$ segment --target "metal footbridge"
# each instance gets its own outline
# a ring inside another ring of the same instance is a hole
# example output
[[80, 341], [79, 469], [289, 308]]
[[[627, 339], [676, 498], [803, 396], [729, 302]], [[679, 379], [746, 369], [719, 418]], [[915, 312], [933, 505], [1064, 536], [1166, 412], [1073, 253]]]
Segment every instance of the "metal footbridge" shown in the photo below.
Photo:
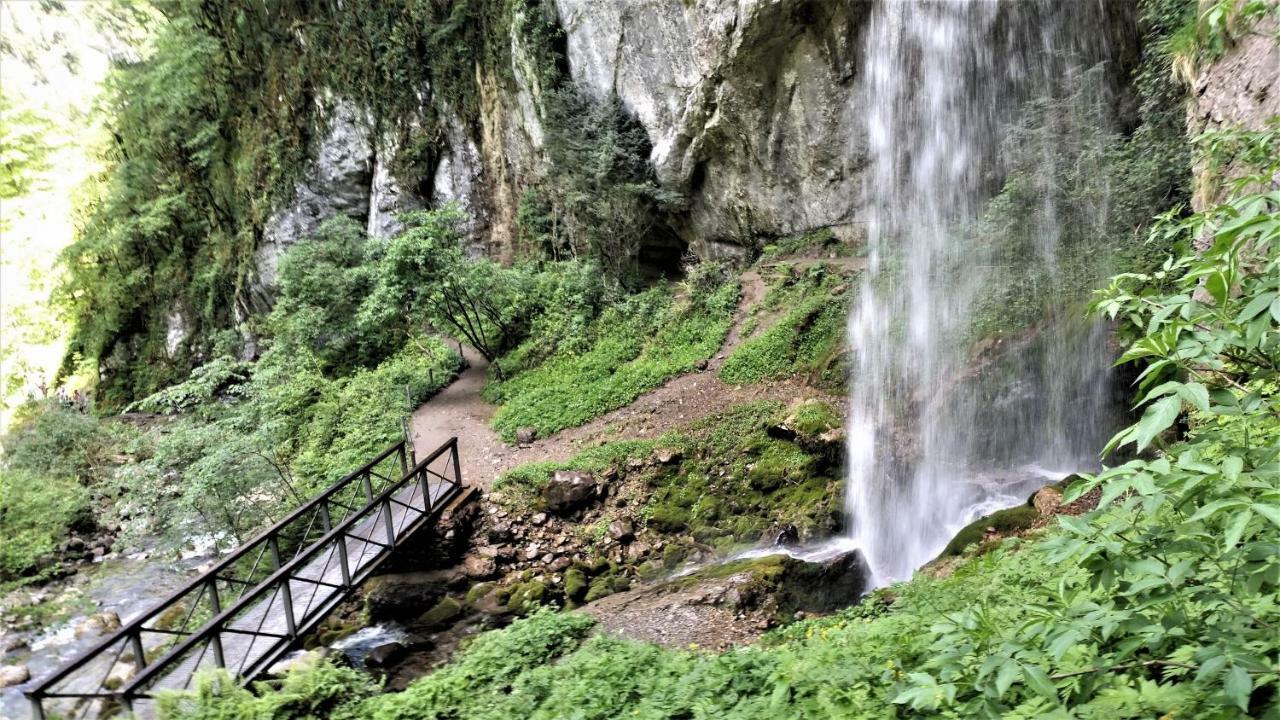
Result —
[[244, 683], [260, 675], [292, 648], [419, 528], [436, 520], [450, 504], [464, 499], [456, 438], [452, 438], [420, 461], [413, 461], [411, 446], [403, 441], [392, 446], [218, 562], [212, 569], [131, 621], [26, 691], [35, 719], [104, 717], [119, 713], [155, 716], [155, 698], [164, 691], [188, 689], [197, 672], [221, 667]]

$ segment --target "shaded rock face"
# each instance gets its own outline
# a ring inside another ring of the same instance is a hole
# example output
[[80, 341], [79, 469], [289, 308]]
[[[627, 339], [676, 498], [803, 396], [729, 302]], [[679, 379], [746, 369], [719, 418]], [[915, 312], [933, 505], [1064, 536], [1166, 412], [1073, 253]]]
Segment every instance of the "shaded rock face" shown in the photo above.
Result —
[[[1187, 127], [1189, 136], [1194, 138], [1203, 132], [1239, 128], [1256, 131], [1265, 129], [1268, 119], [1280, 115], [1280, 44], [1274, 40], [1278, 21], [1271, 16], [1259, 21], [1217, 60], [1204, 68], [1195, 80], [1192, 103], [1188, 106]], [[1208, 177], [1208, 165], [1201, 159], [1196, 163], [1195, 172], [1200, 179], [1192, 203], [1195, 210], [1200, 211], [1222, 200], [1231, 180], [1244, 174], [1244, 169], [1231, 164], [1215, 171], [1216, 177]]]
[[255, 251], [254, 274], [249, 287], [248, 304], [251, 311], [262, 312], [270, 308], [275, 290], [280, 258], [289, 247], [313, 234], [324, 221], [342, 213], [367, 223], [370, 213], [370, 189], [374, 174], [374, 145], [361, 111], [351, 103], [343, 101], [336, 104], [329, 118], [327, 134], [317, 143], [314, 160], [294, 187], [293, 201], [270, 215], [263, 228], [262, 238]]
[[687, 195], [691, 206], [680, 232], [700, 256], [724, 256], [723, 239], [740, 245], [756, 234], [788, 234], [816, 227], [846, 223], [855, 218], [864, 161], [862, 116], [854, 102], [862, 28], [871, 4], [855, 0], [807, 1], [726, 0], [692, 3], [670, 0], [619, 3], [612, 0], [559, 0], [556, 7], [567, 37], [568, 59], [573, 79], [598, 97], [615, 93], [646, 128], [652, 144], [651, 157], [662, 185]]

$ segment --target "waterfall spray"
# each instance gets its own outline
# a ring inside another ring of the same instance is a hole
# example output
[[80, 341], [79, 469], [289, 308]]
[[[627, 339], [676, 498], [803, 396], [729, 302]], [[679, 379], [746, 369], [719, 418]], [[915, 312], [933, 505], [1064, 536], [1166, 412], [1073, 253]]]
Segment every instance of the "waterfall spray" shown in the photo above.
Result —
[[1035, 294], [1050, 301], [1023, 333], [1010, 337], [982, 336], [977, 318], [1005, 261], [998, 243], [975, 232], [985, 205], [1006, 177], [1001, 142], [1030, 100], [1060, 91], [1088, 75], [1083, 70], [1104, 59], [1106, 42], [1096, 30], [1106, 9], [1100, 4], [983, 1], [878, 2], [866, 35], [864, 84], [869, 163], [865, 200], [869, 266], [848, 324], [849, 341], [856, 358], [851, 379], [847, 508], [851, 533], [881, 583], [904, 578], [933, 557], [963, 525], [999, 507], [1015, 505], [1040, 486], [1093, 463], [1108, 427], [1106, 331], [1061, 308], [1060, 215], [1054, 197], [1053, 152], [1046, 154], [1043, 173], [1031, 173], [1030, 191], [1043, 195], [1027, 232], [1036, 236], [1026, 262], [1040, 280]]

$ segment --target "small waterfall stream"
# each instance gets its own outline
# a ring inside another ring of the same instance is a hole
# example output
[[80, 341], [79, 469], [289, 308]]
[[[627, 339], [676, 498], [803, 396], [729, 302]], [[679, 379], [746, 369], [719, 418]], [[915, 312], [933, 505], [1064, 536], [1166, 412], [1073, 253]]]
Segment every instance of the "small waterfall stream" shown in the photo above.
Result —
[[[1066, 263], [1061, 263], [1063, 220], [1056, 197], [1056, 146], [1043, 142], [1043, 159], [1024, 172], [1027, 194], [1038, 198], [1025, 223], [1021, 252], [981, 231], [985, 203], [999, 191], [1010, 171], [1008, 134], [1033, 99], [1077, 93], [1086, 124], [1102, 124], [1105, 83], [1086, 70], [1107, 59], [1103, 2], [999, 2], [995, 0], [881, 1], [874, 8], [865, 40], [864, 82], [869, 168], [864, 197], [869, 245], [868, 270], [847, 328], [855, 358], [851, 380], [847, 509], [851, 536], [867, 557], [879, 584], [905, 578], [939, 552], [959, 528], [986, 513], [1021, 502], [1037, 488], [1092, 464], [1110, 428], [1105, 327], [1084, 321], [1081, 306], [1065, 296]], [[1035, 276], [1036, 319], [1026, 327], [998, 338], [982, 331], [983, 313], [1005, 323], [996, 290], [1012, 276]], [[1106, 217], [1105, 191], [1083, 204], [1087, 215]], [[1048, 117], [1044, 132], [1055, 132]]]

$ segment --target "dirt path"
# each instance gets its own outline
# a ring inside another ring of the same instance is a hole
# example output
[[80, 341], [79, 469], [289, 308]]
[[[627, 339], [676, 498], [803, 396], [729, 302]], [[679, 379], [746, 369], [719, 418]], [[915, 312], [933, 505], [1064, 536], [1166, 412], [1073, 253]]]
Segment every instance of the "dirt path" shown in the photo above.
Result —
[[488, 363], [473, 350], [464, 347], [464, 355], [471, 366], [450, 385], [416, 410], [412, 417], [410, 432], [419, 457], [454, 435], [458, 436], [464, 483], [487, 490], [501, 473], [525, 463], [544, 461], [566, 461], [585, 447], [620, 438], [656, 438], [669, 430], [743, 403], [758, 400], [788, 400], [815, 392], [798, 379], [753, 386], [732, 386], [721, 381], [715, 372], [742, 339], [742, 328], [751, 307], [763, 299], [765, 287], [760, 275], [751, 269], [742, 275], [743, 288], [733, 324], [720, 351], [707, 363], [707, 369], [672, 378], [627, 406], [608, 413], [578, 427], [568, 429], [521, 447], [506, 445], [488, 425], [495, 408], [480, 396]]

